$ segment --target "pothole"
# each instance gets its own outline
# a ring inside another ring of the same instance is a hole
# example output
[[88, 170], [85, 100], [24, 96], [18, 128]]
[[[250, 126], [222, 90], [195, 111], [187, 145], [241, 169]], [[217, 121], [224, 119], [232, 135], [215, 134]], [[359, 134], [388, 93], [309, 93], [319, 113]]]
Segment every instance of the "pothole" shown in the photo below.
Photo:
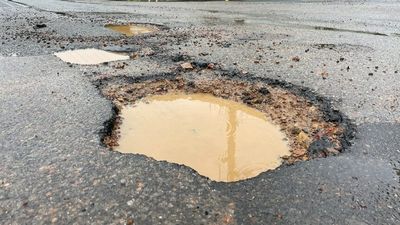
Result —
[[131, 24], [122, 25], [114, 24], [106, 24], [105, 27], [116, 32], [123, 34], [129, 37], [138, 35], [142, 34], [151, 33], [156, 31], [158, 30], [154, 27], [145, 25]]
[[328, 120], [326, 113], [306, 98], [281, 87], [260, 82], [252, 82], [224, 79], [208, 79], [204, 78], [188, 79], [179, 77], [171, 79], [138, 80], [132, 83], [108, 85], [103, 88], [103, 94], [112, 100], [118, 109], [118, 114], [109, 133], [104, 139], [104, 143], [116, 151], [143, 154], [156, 159], [185, 165], [194, 169], [200, 174], [208, 177], [212, 180], [230, 182], [254, 177], [262, 172], [279, 167], [282, 163], [288, 164], [317, 157], [340, 154], [345, 144], [346, 127], [341, 120]]
[[76, 64], [87, 65], [94, 65], [106, 62], [116, 61], [123, 60], [127, 60], [130, 58], [129, 55], [110, 52], [96, 49], [79, 49], [77, 50], [72, 50], [61, 52], [55, 53], [55, 55], [65, 62]]

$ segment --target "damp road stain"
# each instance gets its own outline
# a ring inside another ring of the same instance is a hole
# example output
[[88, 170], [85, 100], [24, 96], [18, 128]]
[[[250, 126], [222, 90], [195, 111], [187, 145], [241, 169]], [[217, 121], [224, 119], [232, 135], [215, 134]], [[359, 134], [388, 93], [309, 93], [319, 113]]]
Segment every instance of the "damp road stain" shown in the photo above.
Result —
[[108, 24], [110, 25], [105, 25], [105, 27], [114, 31], [125, 35], [129, 37], [134, 36], [141, 34], [151, 33], [156, 31], [156, 29], [145, 26], [137, 25], [118, 25]]
[[157, 95], [146, 98], [133, 105], [122, 107], [120, 114], [122, 120], [119, 127], [120, 135], [118, 145], [113, 149], [125, 153], [140, 153], [156, 159], [185, 165], [192, 168], [202, 175], [216, 181], [231, 182], [253, 177], [265, 171], [277, 168], [281, 163], [281, 157], [290, 154], [288, 145], [285, 141], [285, 135], [280, 131], [279, 127], [271, 123], [264, 113], [240, 103], [215, 97], [208, 94], [176, 94]]
[[55, 55], [65, 62], [76, 64], [87, 65], [94, 65], [106, 62], [116, 61], [123, 60], [128, 60], [129, 56], [127, 55], [114, 53], [96, 49], [80, 49], [78, 50], [72, 50], [61, 52], [55, 53]]

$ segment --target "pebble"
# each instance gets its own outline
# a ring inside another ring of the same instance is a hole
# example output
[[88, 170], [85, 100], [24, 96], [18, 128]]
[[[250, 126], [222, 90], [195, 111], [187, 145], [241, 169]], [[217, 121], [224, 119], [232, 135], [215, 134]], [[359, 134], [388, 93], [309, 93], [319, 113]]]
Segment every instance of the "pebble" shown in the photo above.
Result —
[[129, 200], [127, 203], [128, 206], [132, 206], [134, 202], [132, 201], [134, 200]]

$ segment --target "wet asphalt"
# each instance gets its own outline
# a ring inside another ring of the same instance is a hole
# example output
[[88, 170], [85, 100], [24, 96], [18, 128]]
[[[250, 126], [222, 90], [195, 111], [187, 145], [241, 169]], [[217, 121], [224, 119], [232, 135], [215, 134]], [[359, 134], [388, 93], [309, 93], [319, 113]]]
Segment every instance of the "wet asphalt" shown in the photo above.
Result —
[[[380, 2], [284, 2], [140, 3], [93, 0], [71, 1], [45, 0], [18, 0], [21, 4], [10, 1], [0, 0], [0, 224], [357, 224], [400, 224], [400, 128], [399, 77], [400, 4], [393, 1]], [[145, 156], [112, 152], [100, 142], [103, 125], [113, 116], [112, 103], [100, 94], [98, 82], [123, 82], [130, 78], [176, 73], [176, 69], [183, 61], [199, 61], [212, 62], [225, 71], [231, 71], [237, 79], [262, 78], [275, 79], [305, 87], [330, 100], [333, 106], [349, 118], [356, 127], [356, 136], [352, 141], [352, 146], [338, 156], [307, 161], [265, 172], [252, 179], [233, 183], [219, 183], [211, 181], [187, 167], [165, 162], [159, 162]], [[81, 66], [64, 63], [52, 54], [57, 51], [88, 47], [135, 52], [139, 55], [136, 59], [127, 61], [123, 67], [114, 62], [95, 66]], [[128, 22], [149, 23], [159, 26], [160, 32], [139, 37], [127, 38], [104, 28], [103, 24]], [[291, 59], [296, 56], [300, 58], [298, 62]]]

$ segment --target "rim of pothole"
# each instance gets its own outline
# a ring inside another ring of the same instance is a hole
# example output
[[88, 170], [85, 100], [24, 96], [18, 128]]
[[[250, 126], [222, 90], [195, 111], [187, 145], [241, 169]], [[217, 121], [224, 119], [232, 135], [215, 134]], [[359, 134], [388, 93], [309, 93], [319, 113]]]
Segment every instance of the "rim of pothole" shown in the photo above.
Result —
[[114, 116], [105, 123], [105, 127], [102, 133], [102, 143], [111, 148], [117, 146], [119, 135], [119, 126], [121, 122], [119, 111], [125, 105], [132, 104], [145, 97], [152, 95], [160, 95], [178, 91], [189, 94], [194, 93], [204, 93], [246, 104], [263, 112], [275, 124], [281, 127], [282, 132], [288, 137], [288, 144], [290, 148], [291, 155], [283, 158], [283, 162], [281, 166], [314, 158], [319, 158], [338, 154], [350, 146], [355, 132], [355, 125], [344, 115], [339, 111], [333, 108], [329, 99], [317, 95], [307, 88], [294, 85], [281, 81], [264, 78], [250, 78], [245, 80], [226, 77], [212, 78], [199, 77], [193, 78], [178, 76], [165, 77], [164, 75], [145, 78], [131, 78], [129, 83], [124, 82], [120, 84], [106, 85], [101, 87], [102, 93], [114, 103]]

